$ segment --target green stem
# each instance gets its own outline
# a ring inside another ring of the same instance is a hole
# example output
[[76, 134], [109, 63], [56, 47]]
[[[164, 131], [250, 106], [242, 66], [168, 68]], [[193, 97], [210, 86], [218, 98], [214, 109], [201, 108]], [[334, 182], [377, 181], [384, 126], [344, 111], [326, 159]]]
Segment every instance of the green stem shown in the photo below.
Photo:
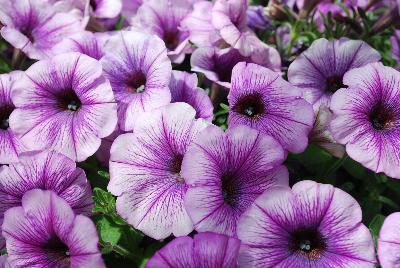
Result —
[[345, 155], [341, 158], [340, 158], [331, 166], [326, 171], [322, 176], [322, 178], [325, 178], [332, 174], [340, 168], [348, 158], [348, 155]]
[[[134, 254], [128, 250], [123, 247], [122, 247], [119, 245], [111, 245], [112, 249], [112, 251], [137, 263], [139, 258]], [[108, 242], [99, 241], [99, 243], [102, 247], [106, 247], [110, 245]]]

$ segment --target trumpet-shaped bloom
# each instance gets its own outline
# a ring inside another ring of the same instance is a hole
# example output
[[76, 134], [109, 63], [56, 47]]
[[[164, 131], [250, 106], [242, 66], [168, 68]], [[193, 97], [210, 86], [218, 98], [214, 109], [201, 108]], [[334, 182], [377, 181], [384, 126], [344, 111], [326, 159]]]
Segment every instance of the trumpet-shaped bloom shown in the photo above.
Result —
[[118, 103], [118, 111], [120, 126], [121, 129], [127, 131], [132, 130], [140, 115], [168, 104], [171, 100], [171, 94], [168, 88], [172, 70], [171, 63], [167, 55], [167, 50], [163, 42], [159, 37], [133, 31], [121, 32], [106, 42], [105, 55], [101, 60], [106, 77], [109, 79]]
[[2, 228], [2, 233], [6, 240], [7, 251], [8, 255], [7, 259], [12, 267], [69, 267], [73, 268], [84, 267], [105, 267], [98, 246], [98, 237], [95, 226], [88, 216], [76, 215], [66, 201], [58, 196], [52, 191], [45, 191], [37, 189], [28, 192], [23, 196], [21, 206], [15, 207], [6, 211]]
[[[76, 167], [76, 163], [72, 160], [59, 153], [51, 152], [33, 152], [21, 154], [18, 163], [11, 164], [0, 168], [0, 225], [3, 221], [3, 214], [10, 208], [21, 205], [21, 200], [24, 194], [33, 189], [52, 190], [67, 202], [76, 213], [90, 215], [93, 205], [91, 188], [82, 169]], [[0, 248], [4, 247], [2, 239], [0, 241]]]
[[216, 30], [212, 24], [212, 15], [210, 11], [213, 7], [213, 3], [209, 1], [200, 1], [193, 4], [193, 10], [182, 20], [181, 24], [184, 29], [189, 32], [189, 40], [193, 43], [198, 47], [212, 46], [216, 46], [221, 45], [223, 41], [217, 30]]
[[400, 179], [400, 141], [398, 137], [400, 133], [400, 73], [392, 68], [383, 66], [381, 63], [373, 63], [366, 66], [352, 70], [346, 73], [344, 77], [344, 84], [349, 87], [336, 92], [332, 98], [331, 107], [334, 117], [330, 126], [334, 138], [340, 143], [346, 145], [346, 151], [349, 156], [366, 167], [377, 173], [383, 172], [389, 176]]
[[37, 0], [0, 0], [0, 22], [4, 25], [0, 31], [2, 37], [16, 48], [22, 50], [29, 58], [36, 59], [42, 59], [56, 55], [57, 51], [54, 51], [54, 46], [66, 37], [83, 30], [82, 22], [71, 13], [55, 12], [51, 5], [47, 1]]
[[327, 184], [321, 184], [311, 181], [302, 181], [294, 185], [292, 189], [285, 187], [274, 187], [262, 194], [245, 213], [239, 221], [238, 236], [242, 243], [239, 255], [239, 266], [244, 267], [291, 267], [295, 268], [310, 267], [375, 267], [374, 243], [371, 234], [366, 226], [362, 224], [362, 214], [361, 209], [357, 201], [344, 191]]
[[122, 0], [90, 0], [89, 3], [91, 11], [91, 14], [93, 17], [105, 19], [117, 17], [120, 13], [122, 8]]
[[321, 105], [316, 113], [314, 125], [309, 138], [311, 143], [315, 144], [324, 149], [336, 157], [340, 158], [344, 156], [345, 152], [345, 146], [336, 142], [330, 130], [330, 123], [332, 119], [332, 113], [326, 105]]
[[185, 268], [190, 267], [197, 268], [201, 267], [216, 268], [233, 268], [237, 267], [237, 256], [240, 245], [240, 240], [223, 235], [207, 232], [197, 234], [192, 238], [187, 236], [176, 238], [161, 249], [150, 259], [146, 265], [146, 268], [171, 267], [178, 268]]
[[195, 109], [196, 113], [195, 119], [202, 118], [210, 122], [213, 118], [213, 106], [209, 97], [206, 92], [202, 89], [197, 87], [198, 81], [196, 74], [192, 74], [185, 72], [177, 71], [173, 71], [170, 84], [171, 96], [172, 97], [171, 102], [184, 102], [189, 104]]
[[107, 189], [117, 197], [116, 205], [118, 213], [136, 228], [155, 239], [164, 239], [172, 233], [176, 236], [188, 235], [193, 229], [193, 225], [183, 205], [183, 199], [187, 190], [186, 178], [181, 173], [181, 164], [188, 146], [200, 130], [207, 126], [207, 122], [201, 119], [195, 120], [195, 110], [190, 106], [184, 103], [174, 103], [147, 114], [145, 120], [139, 122], [133, 133], [123, 134], [116, 139], [111, 149], [110, 170], [110, 182]]
[[219, 49], [215, 47], [200, 47], [194, 51], [191, 57], [191, 61], [192, 71], [203, 73], [209, 80], [214, 82], [226, 88], [230, 88], [231, 77], [232, 75], [232, 70], [235, 65], [240, 62], [252, 62], [250, 57], [245, 57], [240, 54], [238, 50], [231, 48]]
[[379, 261], [382, 268], [392, 268], [400, 266], [400, 254], [399, 256], [400, 248], [400, 213], [396, 212], [388, 216], [385, 220], [382, 226], [379, 234], [378, 243], [378, 251], [377, 249]]
[[259, 40], [257, 36], [247, 25], [247, 12], [248, 4], [247, 0], [216, 0], [212, 10], [212, 24], [217, 30], [224, 41], [235, 49], [238, 49], [241, 54], [246, 57], [251, 57], [256, 63], [260, 64], [263, 62], [270, 68], [276, 71], [280, 71], [281, 62], [279, 54], [277, 50], [268, 46], [260, 40]]
[[180, 26], [181, 21], [188, 15], [192, 8], [192, 5], [186, 0], [150, 0], [144, 2], [139, 8], [136, 15], [133, 19], [132, 23], [134, 28], [154, 34], [160, 37], [164, 42], [168, 50], [168, 55], [174, 63], [180, 63], [184, 60], [185, 54], [191, 52], [191, 45], [189, 42], [189, 34], [185, 29]]
[[83, 31], [63, 39], [55, 48], [59, 53], [78, 52], [89, 56], [99, 61], [103, 55], [103, 48], [101, 44], [97, 38], [93, 33], [87, 31]]
[[313, 42], [311, 46], [293, 61], [288, 70], [288, 81], [302, 90], [305, 99], [314, 105], [314, 109], [317, 110], [320, 104], [324, 104], [329, 107], [331, 98], [334, 92], [341, 88], [346, 87], [343, 83], [343, 77], [346, 72], [354, 68], [360, 67], [372, 62], [376, 62], [380, 60], [380, 53], [361, 40], [351, 40], [344, 38], [337, 40], [328, 41], [327, 39], [322, 38]]
[[268, 69], [254, 64], [248, 64], [241, 62], [236, 65], [232, 72], [232, 77], [231, 88], [228, 97], [230, 109], [228, 120], [228, 126], [247, 125], [275, 138], [286, 150], [297, 153], [304, 151], [308, 143], [308, 134], [312, 127], [313, 123], [314, 114], [311, 106], [308, 102], [301, 98], [299, 90], [281, 78], [279, 74]]
[[257, 197], [267, 189], [275, 185], [288, 185], [288, 171], [282, 164], [284, 160], [284, 151], [277, 141], [270, 137], [262, 134], [255, 130], [245, 126], [229, 129], [225, 132], [219, 127], [212, 125], [202, 131], [190, 146], [183, 160], [181, 174], [189, 186], [185, 199], [185, 205], [190, 217], [193, 221], [196, 230], [200, 232], [209, 231], [236, 237], [236, 228], [238, 219]]
[[392, 51], [392, 57], [396, 60], [397, 64], [397, 68], [399, 68], [400, 66], [400, 30], [396, 30], [390, 39], [392, 48], [391, 53]]
[[94, 154], [100, 146], [101, 138], [105, 137], [112, 133], [116, 126], [117, 120], [116, 105], [110, 84], [104, 77], [99, 62], [85, 55], [77, 53], [66, 53], [55, 57], [50, 60], [44, 60], [33, 64], [15, 84], [15, 90], [13, 90], [12, 99], [16, 108], [11, 115], [9, 121], [11, 129], [17, 134], [30, 150], [39, 150], [47, 148], [60, 152], [77, 161], [83, 161], [88, 157]]
[[9, 123], [9, 119], [11, 114], [15, 108], [15, 106], [12, 101], [11, 98], [12, 91], [14, 87], [14, 81], [20, 77], [21, 73], [17, 72], [14, 72], [9, 74], [1, 74], [0, 77], [0, 165], [4, 164], [8, 164], [18, 161], [18, 155], [24, 150], [24, 146], [14, 133], [10, 128]]

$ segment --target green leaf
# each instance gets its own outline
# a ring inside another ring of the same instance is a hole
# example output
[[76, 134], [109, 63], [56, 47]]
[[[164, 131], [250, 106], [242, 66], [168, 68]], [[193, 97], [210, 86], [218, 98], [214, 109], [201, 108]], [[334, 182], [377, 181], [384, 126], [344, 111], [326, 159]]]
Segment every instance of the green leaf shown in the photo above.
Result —
[[119, 240], [120, 240], [122, 233], [121, 227], [112, 222], [107, 216], [103, 216], [97, 221], [96, 225], [99, 235], [100, 239], [108, 245], [109, 243], [112, 247], [111, 246], [111, 250], [113, 246], [117, 245]]
[[103, 190], [104, 189], [98, 188], [97, 187], [93, 189], [93, 198], [95, 205], [95, 206], [92, 211], [95, 213], [97, 213], [110, 214], [115, 213], [115, 200], [114, 196], [110, 193]]
[[124, 22], [125, 18], [122, 16], [120, 16], [118, 21], [115, 26], [115, 30], [121, 30], [123, 27]]
[[108, 172], [101, 170], [100, 169], [97, 173], [102, 177], [108, 180], [110, 179], [110, 176]]
[[223, 110], [228, 111], [229, 111], [229, 106], [223, 103], [220, 103], [220, 106]]
[[399, 205], [398, 205], [392, 200], [391, 199], [384, 196], [379, 196], [378, 199], [381, 203], [385, 204], [396, 210], [399, 210], [400, 209]]
[[378, 237], [381, 227], [385, 219], [385, 216], [381, 215], [382, 214], [377, 214], [371, 221], [369, 225], [369, 228], [371, 232], [374, 239], [375, 245]]

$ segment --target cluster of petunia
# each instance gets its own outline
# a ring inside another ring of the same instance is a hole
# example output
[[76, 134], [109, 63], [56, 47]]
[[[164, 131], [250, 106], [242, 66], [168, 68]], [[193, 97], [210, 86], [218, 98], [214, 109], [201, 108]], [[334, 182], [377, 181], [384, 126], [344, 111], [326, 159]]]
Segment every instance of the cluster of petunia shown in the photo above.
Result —
[[[400, 180], [400, 72], [382, 64], [380, 53], [363, 41], [344, 38], [331, 40], [317, 39], [288, 66], [286, 81], [282, 75], [282, 62], [278, 50], [260, 40], [256, 32], [271, 25], [261, 7], [249, 6], [247, 0], [93, 0], [0, 0], [1, 36], [15, 48], [13, 58], [28, 57], [32, 62], [28, 69], [0, 75], [0, 213], [1, 232], [0, 247], [8, 254], [0, 258], [0, 267], [104, 267], [95, 226], [90, 218], [93, 206], [92, 190], [84, 171], [76, 165], [94, 155], [109, 169], [110, 179], [107, 190], [117, 197], [116, 208], [119, 215], [136, 229], [157, 240], [176, 237], [150, 259], [146, 267], [374, 267], [378, 262], [371, 233], [362, 222], [362, 211], [356, 200], [346, 192], [331, 185], [306, 180], [289, 187], [289, 173], [284, 163], [289, 153], [302, 153], [311, 141], [340, 158], [345, 154], [374, 172]], [[387, 218], [382, 228], [378, 244], [379, 263], [383, 268], [400, 266], [400, 213], [394, 213]], [[228, 130], [212, 124], [215, 100], [226, 98], [229, 105]], [[297, 5], [300, 16], [316, 8], [321, 12], [343, 12], [332, 4], [305, 1], [287, 1], [289, 6]], [[190, 57], [191, 72], [176, 70]], [[111, 30], [119, 15], [124, 16], [120, 30]], [[211, 93], [197, 86], [200, 79], [211, 85]], [[279, 11], [279, 3], [270, 0], [269, 11]], [[361, 6], [366, 3], [350, 3]]]

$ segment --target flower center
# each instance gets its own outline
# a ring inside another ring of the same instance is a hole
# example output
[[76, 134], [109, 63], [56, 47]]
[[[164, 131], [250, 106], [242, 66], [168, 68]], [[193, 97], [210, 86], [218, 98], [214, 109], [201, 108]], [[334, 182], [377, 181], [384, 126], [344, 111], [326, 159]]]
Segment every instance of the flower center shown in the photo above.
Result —
[[12, 105], [6, 105], [1, 107], [0, 108], [0, 129], [5, 130], [7, 130], [9, 127], [9, 118], [14, 108]]
[[27, 37], [30, 42], [33, 43], [34, 43], [34, 37], [32, 31], [33, 33], [32, 26], [33, 25], [27, 25], [29, 26], [25, 26], [20, 29], [20, 32]]
[[173, 31], [174, 30], [168, 30], [170, 31], [165, 31], [164, 34], [163, 39], [165, 43], [167, 48], [170, 50], [174, 50], [179, 44], [179, 33], [177, 30]]
[[374, 129], [379, 130], [390, 130], [396, 127], [396, 115], [392, 108], [385, 105], [381, 102], [380, 102], [373, 106], [373, 107], [369, 115], [369, 119]]
[[141, 71], [138, 71], [131, 73], [127, 80], [125, 82], [129, 92], [134, 93], [141, 93], [145, 91], [146, 79], [146, 78], [145, 74]]
[[177, 175], [177, 181], [180, 182], [184, 182], [184, 180], [180, 175], [183, 158], [183, 155], [179, 154], [176, 154], [172, 159], [169, 164], [170, 170], [173, 173]]
[[223, 198], [225, 202], [226, 203], [233, 207], [237, 207], [239, 204], [238, 196], [239, 188], [237, 184], [235, 182], [231, 173], [227, 173], [222, 176], [221, 180], [222, 184], [222, 192]]
[[325, 240], [321, 235], [317, 229], [301, 229], [291, 234], [291, 239], [290, 246], [292, 251], [300, 255], [302, 255], [314, 260], [320, 257], [325, 249], [326, 249], [326, 245]]
[[97, 4], [96, 0], [90, 0], [90, 5], [94, 11], [95, 9], [96, 11], [97, 5]]
[[218, 64], [218, 68], [217, 71], [218, 77], [221, 82], [231, 82], [232, 71], [233, 65], [231, 68], [226, 66], [219, 66]]
[[58, 103], [59, 107], [63, 110], [68, 110], [73, 112], [78, 111], [82, 104], [79, 98], [73, 90], [68, 90], [58, 95]]
[[42, 245], [42, 247], [51, 263], [58, 264], [57, 266], [64, 267], [69, 267], [70, 265], [70, 254], [68, 246], [64, 243], [56, 236], [52, 237], [52, 238]]
[[265, 109], [264, 104], [260, 95], [258, 94], [251, 94], [253, 95], [248, 95], [241, 98], [236, 104], [233, 109], [237, 112], [248, 117], [252, 119], [256, 119], [263, 114]]
[[343, 83], [343, 76], [335, 75], [334, 76], [328, 77], [326, 80], [326, 91], [334, 93], [335, 92], [339, 89], [341, 88], [345, 88], [346, 87]]

